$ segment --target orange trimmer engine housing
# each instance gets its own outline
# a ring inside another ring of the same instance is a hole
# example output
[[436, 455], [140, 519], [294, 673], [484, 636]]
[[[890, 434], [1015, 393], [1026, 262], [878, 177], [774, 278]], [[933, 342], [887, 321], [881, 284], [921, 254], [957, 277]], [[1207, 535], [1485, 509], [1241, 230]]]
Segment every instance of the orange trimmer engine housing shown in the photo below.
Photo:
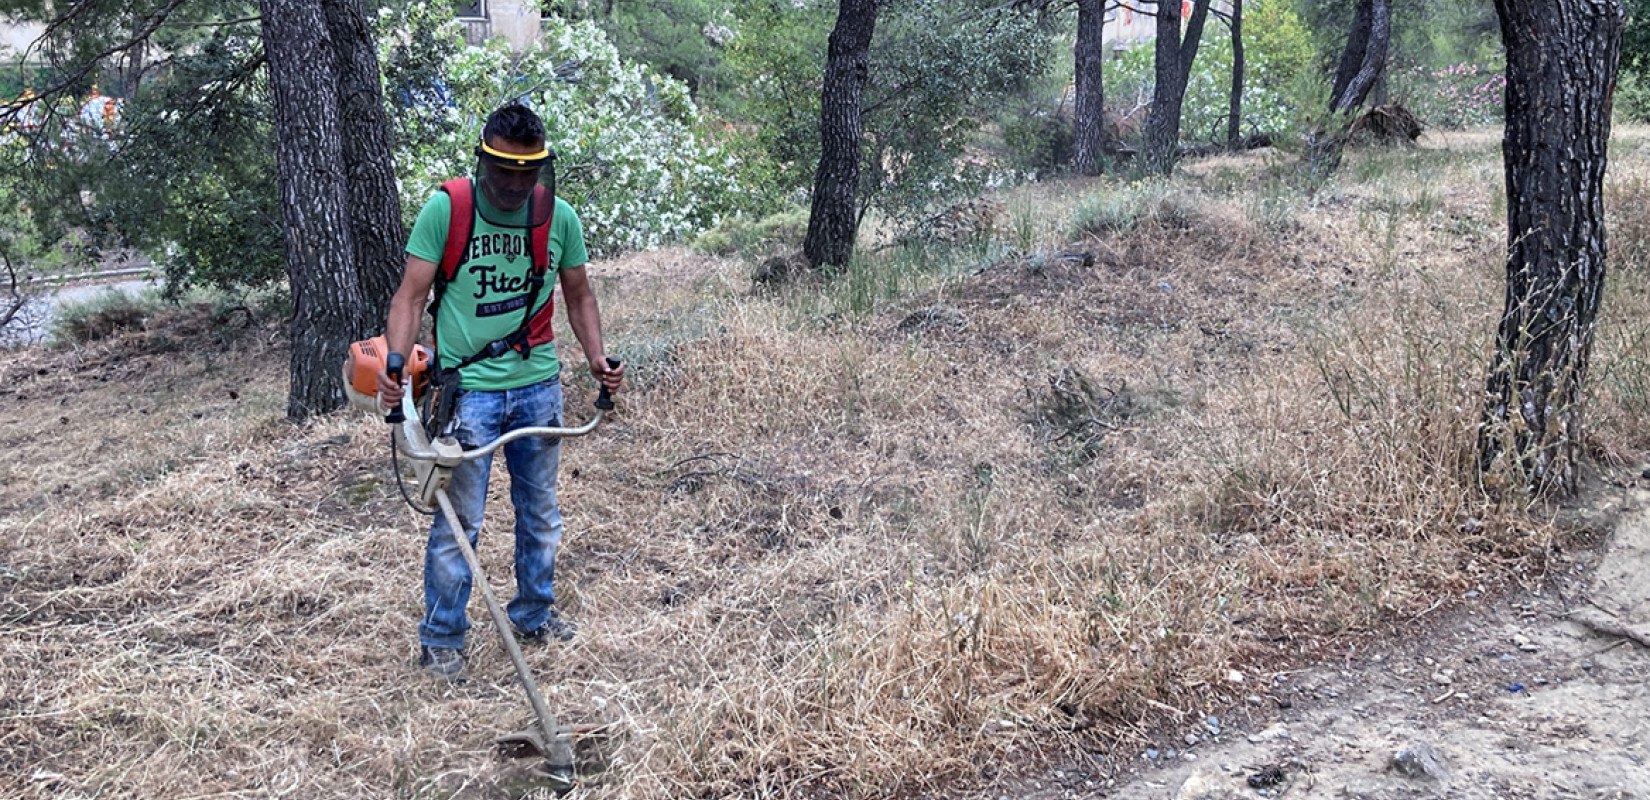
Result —
[[[378, 401], [377, 375], [383, 370], [386, 358], [390, 351], [385, 336], [378, 336], [367, 340], [354, 342], [350, 345], [343, 369], [346, 393], [351, 403], [370, 410], [383, 411]], [[430, 375], [431, 352], [421, 345], [415, 345], [412, 354], [408, 357], [406, 369], [414, 398], [420, 398], [428, 387]]]

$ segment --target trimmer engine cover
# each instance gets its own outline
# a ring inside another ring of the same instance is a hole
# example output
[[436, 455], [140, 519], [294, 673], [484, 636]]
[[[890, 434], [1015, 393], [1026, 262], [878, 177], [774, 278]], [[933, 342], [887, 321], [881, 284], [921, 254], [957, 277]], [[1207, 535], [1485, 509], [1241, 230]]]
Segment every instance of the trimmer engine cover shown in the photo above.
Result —
[[[378, 389], [377, 376], [383, 369], [389, 350], [385, 336], [379, 336], [366, 340], [354, 342], [350, 345], [343, 369], [346, 391], [352, 404], [373, 410], [380, 410], [377, 397]], [[432, 353], [421, 345], [415, 345], [413, 353], [408, 357], [406, 370], [409, 374], [414, 399], [422, 397], [429, 384]]]

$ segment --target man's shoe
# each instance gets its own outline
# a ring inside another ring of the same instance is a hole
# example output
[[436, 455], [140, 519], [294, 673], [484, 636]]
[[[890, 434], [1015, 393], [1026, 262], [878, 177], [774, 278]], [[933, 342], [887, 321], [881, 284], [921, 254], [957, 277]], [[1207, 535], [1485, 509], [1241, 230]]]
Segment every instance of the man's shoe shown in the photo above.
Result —
[[517, 638], [526, 642], [542, 642], [550, 640], [569, 641], [574, 638], [577, 626], [561, 617], [553, 606], [549, 611], [549, 615], [545, 622], [531, 631], [515, 630]]
[[461, 650], [453, 648], [421, 646], [420, 667], [433, 676], [450, 683], [464, 682], [468, 678], [464, 656]]

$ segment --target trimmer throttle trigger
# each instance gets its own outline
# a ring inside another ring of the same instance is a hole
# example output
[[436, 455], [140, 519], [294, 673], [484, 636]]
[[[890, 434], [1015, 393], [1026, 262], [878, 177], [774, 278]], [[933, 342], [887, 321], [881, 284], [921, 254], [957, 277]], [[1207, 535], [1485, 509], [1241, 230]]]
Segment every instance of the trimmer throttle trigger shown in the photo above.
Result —
[[[594, 404], [597, 409], [603, 411], [611, 411], [614, 407], [614, 403], [612, 402], [610, 390], [603, 384], [599, 391], [598, 397]], [[609, 369], [615, 369], [622, 365], [622, 360], [609, 357], [606, 361]]]
[[[405, 358], [401, 353], [391, 352], [385, 357], [385, 374], [398, 385], [402, 382], [405, 365]], [[388, 412], [385, 418], [385, 422], [391, 424], [401, 424], [405, 419], [401, 406], [398, 402]]]

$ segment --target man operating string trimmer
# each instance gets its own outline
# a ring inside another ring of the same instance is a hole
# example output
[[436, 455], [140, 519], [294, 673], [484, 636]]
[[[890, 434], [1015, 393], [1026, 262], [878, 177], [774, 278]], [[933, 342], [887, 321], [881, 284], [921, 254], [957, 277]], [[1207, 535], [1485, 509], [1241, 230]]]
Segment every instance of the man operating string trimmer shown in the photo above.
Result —
[[[556, 348], [551, 340], [554, 283], [559, 280], [569, 322], [596, 380], [610, 391], [620, 388], [624, 366], [606, 359], [597, 302], [586, 274], [587, 255], [579, 219], [571, 206], [554, 195], [539, 183], [541, 174], [553, 161], [542, 120], [527, 107], [513, 102], [490, 114], [477, 149], [478, 177], [449, 181], [422, 208], [409, 239], [404, 277], [392, 301], [387, 324], [388, 348], [403, 357], [412, 354], [426, 299], [434, 288], [434, 334], [443, 390], [455, 398], [456, 439], [467, 449], [519, 428], [560, 426], [563, 402]], [[526, 641], [571, 640], [576, 628], [558, 613], [553, 590], [554, 566], [563, 530], [556, 494], [560, 439], [529, 436], [503, 445], [515, 513], [515, 567], [518, 591], [506, 609], [516, 637]], [[465, 678], [464, 645], [472, 575], [444, 515], [437, 514], [428, 539], [424, 569], [425, 613], [419, 628], [422, 669], [452, 682]], [[472, 545], [481, 525], [491, 465], [491, 455], [455, 467], [447, 492]], [[380, 400], [398, 409], [405, 388], [382, 370], [377, 378]]]

